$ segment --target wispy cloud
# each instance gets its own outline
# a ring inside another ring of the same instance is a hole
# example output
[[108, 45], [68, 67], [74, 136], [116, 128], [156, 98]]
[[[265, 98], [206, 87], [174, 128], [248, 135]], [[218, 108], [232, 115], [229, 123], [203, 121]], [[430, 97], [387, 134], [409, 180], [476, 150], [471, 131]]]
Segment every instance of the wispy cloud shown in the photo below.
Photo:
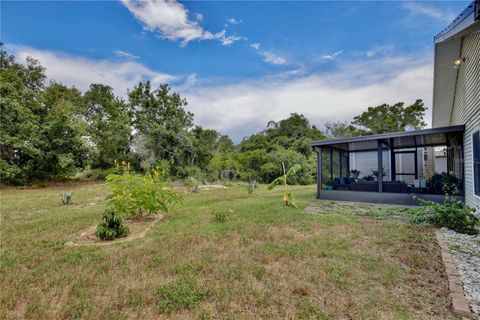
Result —
[[195, 121], [204, 126], [213, 128], [230, 135], [237, 143], [245, 136], [263, 129], [269, 120], [279, 120], [294, 112], [305, 114], [314, 124], [322, 126], [327, 120], [350, 120], [369, 106], [402, 101], [412, 103], [418, 98], [423, 98], [427, 106], [431, 105], [432, 66], [427, 57], [419, 56], [398, 56], [396, 57], [383, 57], [367, 61], [347, 62], [340, 68], [327, 73], [303, 74], [287, 77], [283, 73], [279, 73], [278, 77], [272, 76], [253, 79], [240, 83], [225, 85], [213, 85], [196, 87], [183, 93], [189, 102], [189, 110], [195, 113]]
[[263, 60], [267, 63], [275, 65], [282, 65], [287, 63], [287, 60], [284, 58], [279, 56], [271, 50], [267, 51], [260, 52], [263, 57]]
[[227, 19], [227, 23], [231, 25], [237, 25], [243, 22], [241, 21], [243, 20], [238, 20], [235, 18], [232, 17]]
[[257, 51], [260, 56], [262, 57], [263, 61], [269, 64], [278, 65], [283, 65], [287, 63], [286, 59], [273, 52], [273, 50], [263, 50], [265, 51], [260, 50], [261, 44], [259, 43], [252, 43], [251, 42], [250, 47]]
[[402, 8], [406, 9], [412, 17], [421, 16], [436, 20], [443, 22], [451, 22], [455, 18], [455, 14], [449, 10], [445, 11], [440, 9], [429, 3], [419, 2], [402, 2]]
[[38, 59], [45, 68], [47, 77], [63, 83], [67, 85], [73, 85], [82, 90], [87, 90], [91, 83], [103, 83], [111, 86], [115, 91], [117, 95], [126, 96], [127, 89], [132, 87], [140, 81], [151, 80], [154, 86], [164, 82], [177, 80], [178, 77], [165, 73], [151, 69], [142, 64], [132, 60], [122, 60], [118, 61], [104, 60], [97, 60], [74, 56], [59, 52], [46, 50], [41, 50], [29, 47], [21, 46], [11, 46], [12, 50], [19, 62], [24, 62], [26, 57], [30, 56]]
[[321, 59], [324, 60], [328, 60], [332, 61], [338, 59], [336, 58], [344, 52], [344, 50], [340, 50], [336, 52], [331, 54], [328, 54], [320, 56]]
[[250, 44], [250, 47], [254, 48], [255, 50], [259, 50], [261, 45], [260, 43], [254, 43]]
[[138, 59], [139, 57], [135, 55], [125, 51], [121, 50], [116, 50], [114, 51], [115, 55], [116, 55], [121, 58], [132, 59]]
[[226, 34], [226, 30], [223, 30], [217, 34], [217, 38], [220, 42], [222, 46], [229, 46], [235, 42], [241, 40], [246, 40], [246, 38], [239, 36], [235, 35], [231, 35], [227, 36]]
[[229, 45], [243, 38], [236, 36], [226, 36], [226, 30], [214, 33], [204, 29], [200, 23], [203, 19], [202, 14], [195, 14], [196, 20], [189, 19], [189, 12], [184, 5], [174, 0], [154, 0], [150, 1], [132, 0], [122, 0], [122, 2], [135, 17], [143, 26], [147, 31], [155, 32], [162, 38], [172, 41], [180, 41], [181, 46], [186, 46], [190, 41], [213, 40], [218, 40], [223, 45]]

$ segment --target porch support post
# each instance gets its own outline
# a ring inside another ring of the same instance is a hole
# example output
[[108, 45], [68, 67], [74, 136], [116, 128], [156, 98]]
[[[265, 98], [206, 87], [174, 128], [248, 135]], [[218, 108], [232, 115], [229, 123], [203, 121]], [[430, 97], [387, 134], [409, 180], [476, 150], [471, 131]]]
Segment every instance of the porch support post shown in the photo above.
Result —
[[381, 140], [377, 140], [377, 149], [378, 157], [377, 155], [378, 161], [378, 190], [379, 192], [383, 192], [383, 157], [382, 142]]
[[339, 167], [340, 177], [344, 176], [342, 174], [342, 152], [343, 151], [339, 150]]
[[331, 146], [330, 145], [329, 153], [330, 169], [330, 177], [332, 184], [333, 182], [333, 151]]
[[350, 177], [350, 158], [348, 150], [346, 153], [346, 171], [347, 169], [346, 176], [349, 177]]
[[317, 151], [317, 199], [320, 199], [320, 193], [322, 185], [322, 150], [321, 148], [317, 148], [316, 153]]
[[415, 179], [418, 179], [418, 152], [417, 147], [415, 147], [414, 160], [415, 167], [414, 169], [414, 173]]
[[391, 181], [395, 181], [396, 179], [396, 174], [395, 170], [396, 170], [395, 156], [393, 144], [393, 139], [390, 139], [390, 163], [391, 168], [390, 169], [391, 177]]

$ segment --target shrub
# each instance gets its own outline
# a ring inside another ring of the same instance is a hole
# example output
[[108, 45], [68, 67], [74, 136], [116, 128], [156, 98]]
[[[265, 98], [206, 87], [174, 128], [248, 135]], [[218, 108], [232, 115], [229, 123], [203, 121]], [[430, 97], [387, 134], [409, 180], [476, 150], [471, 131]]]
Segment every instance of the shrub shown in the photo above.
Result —
[[81, 181], [85, 180], [90, 181], [98, 181], [96, 180], [104, 181], [108, 175], [116, 173], [116, 168], [108, 168], [104, 169], [100, 168], [95, 168], [97, 169], [86, 169], [81, 172], [75, 176], [75, 180], [79, 180]]
[[61, 196], [61, 200], [63, 205], [70, 205], [72, 201], [72, 192], [64, 192], [59, 196]]
[[449, 173], [444, 173], [440, 174], [436, 173], [431, 177], [430, 176], [429, 182], [430, 188], [432, 193], [438, 194], [442, 194], [446, 193], [451, 194], [457, 194], [461, 185], [460, 179], [454, 175]]
[[287, 169], [297, 164], [301, 166], [302, 170], [295, 175], [289, 178], [289, 184], [299, 184], [306, 185], [314, 182], [315, 170], [315, 166], [311, 168], [309, 161], [304, 155], [292, 150], [279, 149], [272, 152], [268, 156], [270, 161], [260, 166], [260, 172], [261, 180], [266, 183], [270, 183], [276, 178], [284, 173], [282, 168], [283, 164]]
[[229, 215], [234, 212], [230, 209], [228, 211], [218, 210], [213, 211], [212, 213], [214, 222], [218, 222], [222, 223], [227, 221], [229, 219]]
[[113, 192], [108, 198], [110, 207], [116, 212], [132, 219], [141, 217], [145, 213], [149, 215], [156, 214], [160, 211], [167, 212], [172, 205], [180, 201], [179, 195], [175, 192], [164, 182], [160, 173], [157, 169], [153, 169], [145, 175], [131, 173], [129, 164], [122, 163], [122, 165], [117, 165], [118, 173], [110, 175], [106, 177], [106, 182]]
[[475, 233], [475, 226], [479, 224], [479, 219], [474, 210], [465, 205], [463, 201], [453, 196], [446, 195], [443, 204], [436, 203], [415, 197], [413, 198], [420, 202], [422, 206], [419, 208], [411, 209], [411, 222], [417, 224], [422, 224], [424, 223], [431, 224], [437, 227], [446, 227], [452, 230], [462, 233]]
[[112, 209], [108, 209], [103, 212], [102, 218], [102, 222], [97, 226], [96, 231], [96, 236], [103, 240], [112, 240], [116, 238], [125, 237], [127, 236], [129, 231], [128, 227], [124, 225], [123, 215], [116, 212]]

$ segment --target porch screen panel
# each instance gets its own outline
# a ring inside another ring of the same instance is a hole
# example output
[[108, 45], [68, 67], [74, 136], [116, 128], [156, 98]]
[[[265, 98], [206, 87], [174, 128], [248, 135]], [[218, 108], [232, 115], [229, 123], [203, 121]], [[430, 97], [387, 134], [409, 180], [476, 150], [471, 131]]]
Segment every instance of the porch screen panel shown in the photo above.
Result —
[[322, 159], [321, 166], [322, 164], [321, 173], [321, 178], [322, 184], [321, 188], [322, 190], [326, 189], [326, 185], [329, 180], [330, 182], [330, 152], [328, 147], [326, 148], [322, 148], [321, 151]]

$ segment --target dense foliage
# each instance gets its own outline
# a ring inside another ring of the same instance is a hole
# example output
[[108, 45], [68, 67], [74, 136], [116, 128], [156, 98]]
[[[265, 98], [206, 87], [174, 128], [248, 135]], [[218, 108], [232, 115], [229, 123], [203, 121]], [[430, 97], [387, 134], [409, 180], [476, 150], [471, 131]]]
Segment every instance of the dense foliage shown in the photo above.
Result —
[[172, 205], [180, 201], [179, 195], [163, 181], [161, 171], [157, 168], [151, 170], [145, 175], [136, 174], [131, 172], [129, 163], [118, 166], [118, 172], [107, 176], [106, 183], [112, 191], [108, 198], [108, 204], [115, 212], [129, 218], [134, 219], [141, 217], [145, 214], [150, 215], [159, 213], [160, 211], [167, 212]]
[[423, 100], [419, 99], [411, 105], [404, 107], [404, 102], [399, 102], [393, 105], [385, 104], [370, 107], [359, 115], [354, 117], [351, 123], [343, 121], [332, 122], [330, 121], [325, 124], [327, 135], [332, 138], [343, 138], [364, 135], [388, 133], [389, 132], [399, 132], [407, 130], [409, 127], [416, 130], [421, 129], [427, 125], [423, 120], [427, 108], [424, 105]]
[[[234, 180], [255, 181], [269, 183], [282, 174], [282, 162], [288, 169], [297, 163], [303, 168], [288, 181], [293, 184], [313, 184], [316, 171], [314, 154], [309, 142], [328, 138], [303, 115], [295, 113], [280, 121], [270, 121], [264, 130], [245, 138], [236, 146], [229, 137], [214, 130], [195, 125], [192, 113], [185, 110], [188, 102], [164, 83], [155, 88], [149, 81], [139, 83], [131, 89], [125, 99], [115, 96], [112, 87], [94, 82], [85, 93], [54, 81], [47, 83], [44, 68], [34, 59], [28, 58], [24, 64], [16, 62], [14, 57], [8, 54], [0, 43], [0, 100], [1, 122], [0, 135], [1, 141], [0, 178], [2, 183], [25, 184], [43, 180], [63, 180], [75, 176], [79, 179], [103, 179], [110, 174], [115, 159], [132, 163], [132, 170], [144, 173], [160, 166], [165, 178], [187, 181], [194, 186], [205, 181]], [[422, 127], [425, 108], [419, 99], [415, 104], [404, 108], [402, 103], [372, 107], [349, 123], [343, 122], [330, 122], [326, 124], [327, 134], [331, 137], [378, 133], [403, 130], [406, 125]], [[127, 179], [137, 179], [132, 175]]]
[[446, 227], [461, 233], [475, 233], [475, 228], [479, 223], [479, 217], [475, 214], [475, 210], [470, 208], [461, 200], [456, 197], [447, 194], [443, 204], [416, 198], [423, 205], [419, 208], [411, 209], [412, 216], [411, 220], [413, 223], [420, 224], [427, 223], [439, 227]]

